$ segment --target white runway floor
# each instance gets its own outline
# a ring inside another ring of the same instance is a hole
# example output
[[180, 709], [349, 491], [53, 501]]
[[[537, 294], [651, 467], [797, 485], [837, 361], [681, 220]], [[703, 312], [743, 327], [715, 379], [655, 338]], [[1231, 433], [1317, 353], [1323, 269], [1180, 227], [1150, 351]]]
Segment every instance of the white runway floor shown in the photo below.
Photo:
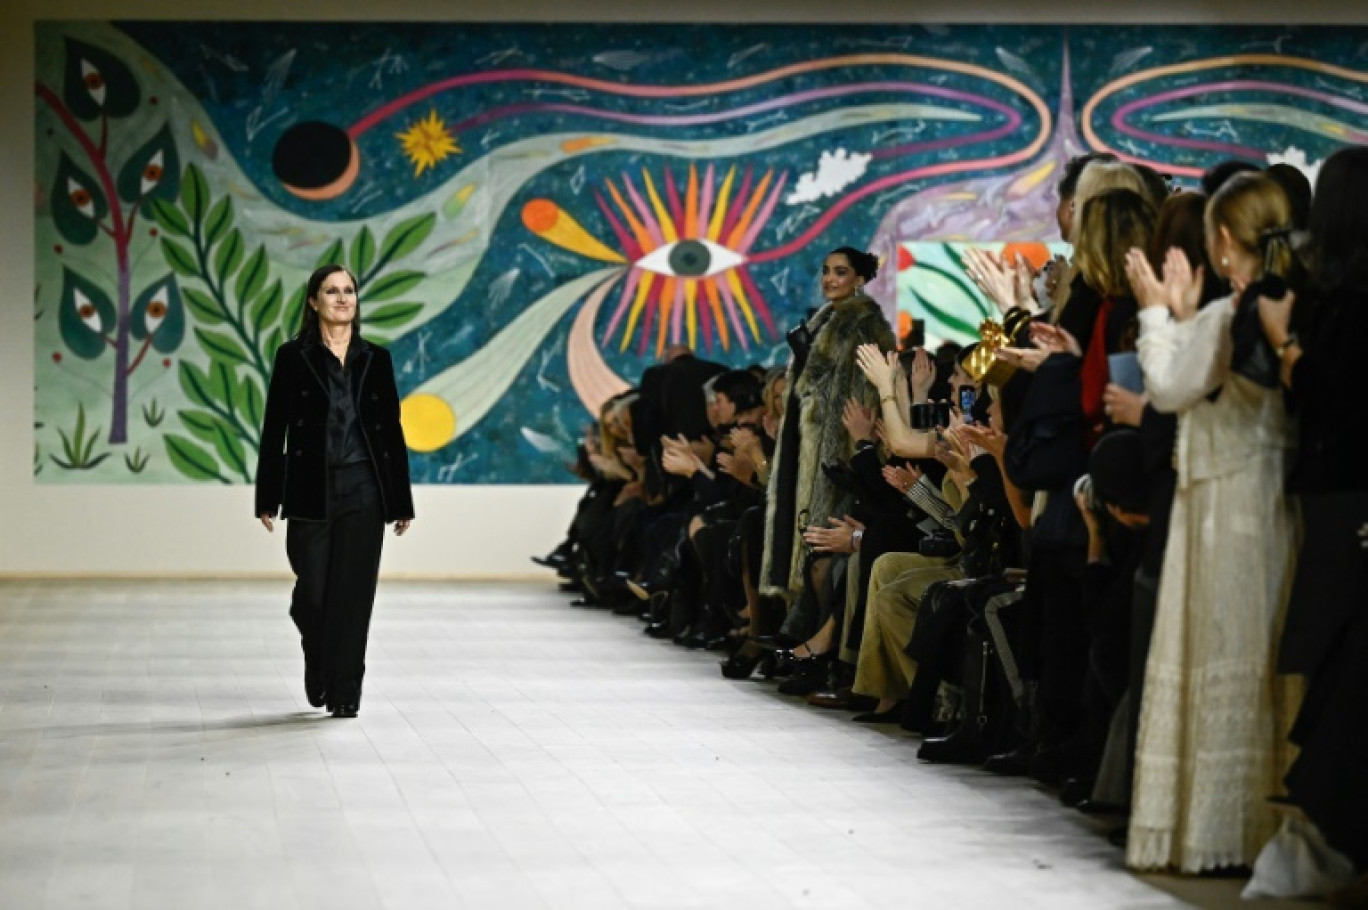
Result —
[[570, 608], [549, 579], [542, 585], [382, 584], [373, 627], [365, 696], [358, 720], [335, 720], [306, 706], [286, 582], [0, 582], [0, 908], [418, 909], [423, 908], [822, 908], [1154, 908], [1184, 906], [1172, 893], [1210, 908], [1238, 904], [1236, 883], [1137, 879], [1126, 872], [1094, 823], [1027, 783], [916, 762], [915, 737], [853, 724], [848, 714], [803, 707], [758, 681], [728, 683], [716, 671], [717, 656], [645, 639], [636, 620]]

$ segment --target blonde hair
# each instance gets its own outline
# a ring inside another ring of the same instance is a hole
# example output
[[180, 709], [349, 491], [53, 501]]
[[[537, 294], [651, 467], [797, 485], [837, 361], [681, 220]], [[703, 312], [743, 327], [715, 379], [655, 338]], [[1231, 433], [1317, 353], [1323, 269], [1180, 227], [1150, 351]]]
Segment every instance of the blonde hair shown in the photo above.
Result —
[[1258, 257], [1266, 270], [1279, 275], [1285, 274], [1292, 262], [1292, 252], [1286, 236], [1291, 224], [1291, 205], [1279, 184], [1260, 172], [1248, 172], [1235, 175], [1222, 185], [1211, 198], [1206, 208], [1204, 222], [1208, 238], [1218, 236], [1219, 230], [1225, 228], [1236, 245], [1249, 254]]
[[1134, 167], [1118, 161], [1093, 161], [1086, 166], [1079, 178], [1074, 197], [1074, 208], [1075, 214], [1070, 242], [1077, 244], [1081, 228], [1081, 216], [1087, 201], [1111, 190], [1131, 190], [1149, 202], [1150, 198], [1149, 188], [1142, 175]]
[[1100, 294], [1113, 297], [1133, 296], [1125, 270], [1126, 253], [1133, 248], [1146, 249], [1154, 231], [1156, 216], [1153, 208], [1145, 196], [1128, 188], [1111, 190], [1094, 196], [1085, 203], [1075, 221], [1077, 237], [1074, 251], [1075, 261], [1087, 284]]

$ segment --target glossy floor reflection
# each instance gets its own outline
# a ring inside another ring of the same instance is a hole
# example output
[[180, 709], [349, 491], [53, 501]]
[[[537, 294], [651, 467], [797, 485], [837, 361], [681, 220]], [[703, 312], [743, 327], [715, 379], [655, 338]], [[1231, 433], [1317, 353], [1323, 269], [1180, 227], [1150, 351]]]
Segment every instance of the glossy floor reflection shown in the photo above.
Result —
[[1028, 784], [917, 763], [911, 736], [853, 725], [846, 714], [799, 707], [760, 682], [724, 682], [712, 656], [648, 640], [634, 620], [571, 608], [546, 585], [381, 584], [361, 717], [342, 722], [306, 706], [297, 641], [285, 612], [289, 585], [281, 582], [0, 582], [0, 908], [328, 908], [747, 908], [1150, 908], [1236, 904], [1236, 883], [1152, 881], [1128, 875], [1093, 823]]

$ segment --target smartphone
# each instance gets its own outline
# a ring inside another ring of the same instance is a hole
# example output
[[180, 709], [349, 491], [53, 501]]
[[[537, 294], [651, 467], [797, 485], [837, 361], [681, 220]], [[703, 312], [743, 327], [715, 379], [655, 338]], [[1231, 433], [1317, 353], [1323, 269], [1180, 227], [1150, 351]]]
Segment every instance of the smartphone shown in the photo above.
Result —
[[974, 424], [973, 411], [976, 401], [976, 389], [972, 386], [965, 386], [958, 387], [958, 403], [963, 419], [966, 424]]

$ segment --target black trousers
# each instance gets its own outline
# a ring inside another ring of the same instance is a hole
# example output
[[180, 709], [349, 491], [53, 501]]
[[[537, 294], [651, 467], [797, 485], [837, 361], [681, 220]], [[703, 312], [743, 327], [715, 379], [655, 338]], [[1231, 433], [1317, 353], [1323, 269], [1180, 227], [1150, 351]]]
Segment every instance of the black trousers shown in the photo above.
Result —
[[330, 469], [328, 517], [325, 521], [289, 520], [287, 531], [287, 554], [296, 579], [289, 613], [299, 631], [308, 669], [326, 686], [328, 705], [359, 704], [368, 634], [378, 575], [385, 523], [379, 488], [369, 462]]

